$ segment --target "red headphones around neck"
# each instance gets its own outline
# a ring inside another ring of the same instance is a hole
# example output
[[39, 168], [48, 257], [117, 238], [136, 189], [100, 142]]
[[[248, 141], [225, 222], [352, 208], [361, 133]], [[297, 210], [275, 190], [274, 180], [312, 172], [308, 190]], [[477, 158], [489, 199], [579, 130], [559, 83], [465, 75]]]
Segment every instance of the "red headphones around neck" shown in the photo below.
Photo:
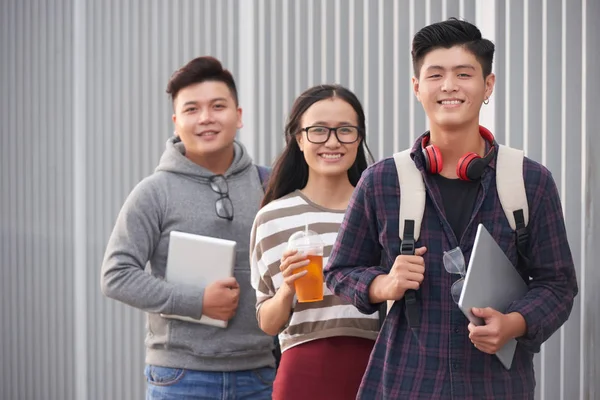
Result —
[[[493, 134], [487, 129], [482, 126], [479, 126], [480, 135], [489, 143], [490, 147], [487, 153], [483, 158], [474, 152], [470, 152], [460, 158], [456, 168], [457, 176], [462, 180], [470, 181], [479, 179], [482, 176], [486, 166], [494, 159], [496, 143]], [[433, 174], [437, 174], [441, 172], [443, 168], [443, 164], [441, 151], [435, 145], [429, 144], [430, 136], [428, 133], [422, 140], [422, 150], [424, 157], [426, 170]]]

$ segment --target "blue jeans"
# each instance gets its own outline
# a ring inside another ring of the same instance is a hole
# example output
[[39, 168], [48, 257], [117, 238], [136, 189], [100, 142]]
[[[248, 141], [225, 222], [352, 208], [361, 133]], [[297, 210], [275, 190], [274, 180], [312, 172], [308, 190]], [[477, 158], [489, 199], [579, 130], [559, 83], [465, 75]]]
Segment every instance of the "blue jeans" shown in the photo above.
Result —
[[268, 367], [252, 370], [228, 372], [207, 372], [147, 365], [145, 369], [147, 384], [146, 400], [169, 400], [173, 399], [208, 400], [271, 400], [273, 383], [275, 376], [275, 369]]

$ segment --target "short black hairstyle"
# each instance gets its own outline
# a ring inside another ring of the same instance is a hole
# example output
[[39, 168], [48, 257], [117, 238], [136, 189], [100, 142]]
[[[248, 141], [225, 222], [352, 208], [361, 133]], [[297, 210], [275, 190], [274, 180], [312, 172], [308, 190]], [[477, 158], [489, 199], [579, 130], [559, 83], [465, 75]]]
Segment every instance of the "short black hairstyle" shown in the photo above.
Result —
[[238, 104], [238, 96], [235, 82], [231, 72], [224, 68], [219, 60], [210, 56], [201, 56], [190, 61], [185, 65], [173, 73], [168, 83], [166, 91], [171, 97], [171, 100], [174, 102], [180, 90], [191, 85], [208, 81], [216, 81], [225, 83], [228, 87], [237, 106]]
[[411, 52], [415, 77], [418, 77], [425, 57], [430, 51], [440, 48], [444, 48], [448, 49], [455, 46], [463, 46], [476, 57], [482, 68], [484, 79], [491, 73], [495, 48], [494, 44], [490, 40], [482, 38], [480, 30], [474, 25], [466, 21], [452, 17], [448, 20], [432, 24], [425, 27], [416, 33], [413, 39]]

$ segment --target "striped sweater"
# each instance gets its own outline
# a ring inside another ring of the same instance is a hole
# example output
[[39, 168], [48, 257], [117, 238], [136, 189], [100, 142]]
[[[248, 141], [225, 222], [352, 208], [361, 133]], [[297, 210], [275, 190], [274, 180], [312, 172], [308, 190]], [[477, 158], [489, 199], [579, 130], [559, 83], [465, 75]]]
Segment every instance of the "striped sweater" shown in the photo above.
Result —
[[[298, 190], [290, 194], [270, 203], [258, 212], [253, 225], [250, 244], [251, 282], [256, 292], [257, 302], [256, 306], [257, 316], [262, 303], [273, 297], [284, 281], [279, 268], [281, 259], [287, 245], [287, 241], [291, 234], [304, 228], [305, 223], [309, 223], [309, 229], [319, 234], [325, 244], [323, 265], [326, 265], [344, 215], [344, 211], [326, 209], [313, 203]], [[294, 346], [314, 340], [337, 336], [350, 336], [376, 340], [379, 327], [378, 314], [365, 315], [361, 313], [352, 305], [340, 299], [325, 286], [323, 301], [307, 303], [299, 303], [294, 299], [292, 316], [279, 336], [282, 352]]]

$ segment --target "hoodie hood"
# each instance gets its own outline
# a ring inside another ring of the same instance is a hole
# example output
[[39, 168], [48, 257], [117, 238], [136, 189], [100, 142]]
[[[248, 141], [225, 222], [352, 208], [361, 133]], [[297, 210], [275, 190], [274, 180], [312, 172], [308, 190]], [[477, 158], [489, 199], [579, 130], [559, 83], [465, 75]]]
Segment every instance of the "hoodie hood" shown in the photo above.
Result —
[[[197, 178], [207, 179], [215, 175], [213, 172], [189, 160], [185, 155], [185, 147], [182, 141], [176, 141], [177, 137], [173, 136], [166, 141], [166, 148], [160, 159], [159, 164], [155, 170], [156, 172], [161, 171], [165, 171]], [[234, 143], [234, 158], [232, 163], [224, 175], [227, 177], [237, 174], [245, 170], [253, 164], [252, 160], [244, 146], [236, 140]]]

